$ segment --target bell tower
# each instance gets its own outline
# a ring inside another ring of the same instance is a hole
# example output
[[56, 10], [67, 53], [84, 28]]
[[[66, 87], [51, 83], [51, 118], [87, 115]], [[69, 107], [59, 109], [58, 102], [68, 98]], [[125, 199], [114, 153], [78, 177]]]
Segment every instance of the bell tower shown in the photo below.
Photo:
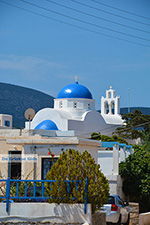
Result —
[[120, 97], [118, 96], [116, 96], [115, 90], [110, 86], [111, 87], [107, 90], [106, 91], [106, 97], [103, 97], [102, 95], [101, 102], [101, 115], [119, 115], [120, 113]]

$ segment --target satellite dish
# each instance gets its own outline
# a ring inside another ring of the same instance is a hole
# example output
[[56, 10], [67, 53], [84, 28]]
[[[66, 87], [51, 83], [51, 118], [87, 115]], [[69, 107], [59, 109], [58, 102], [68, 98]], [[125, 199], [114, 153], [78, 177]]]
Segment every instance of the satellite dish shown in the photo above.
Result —
[[35, 110], [31, 108], [29, 108], [25, 111], [24, 115], [27, 120], [31, 121], [35, 115]]

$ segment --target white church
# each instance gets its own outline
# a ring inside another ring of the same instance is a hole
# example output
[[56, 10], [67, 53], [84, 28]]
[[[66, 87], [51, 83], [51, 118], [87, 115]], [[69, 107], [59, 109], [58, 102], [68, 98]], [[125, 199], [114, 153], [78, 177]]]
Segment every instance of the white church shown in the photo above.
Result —
[[[106, 97], [101, 97], [101, 114], [95, 110], [95, 101], [93, 98], [91, 93], [88, 88], [82, 85], [77, 82], [66, 86], [60, 90], [57, 97], [54, 101], [54, 108], [45, 108], [37, 112], [33, 119], [30, 123], [30, 128], [34, 130], [40, 129], [41, 130], [50, 130], [69, 131], [73, 130], [76, 136], [85, 137], [90, 137], [92, 132], [99, 132], [106, 135], [111, 135], [116, 128], [123, 125], [123, 121], [120, 114], [120, 107], [119, 105], [120, 101], [120, 97], [116, 95], [114, 90], [110, 86], [109, 90], [106, 90]], [[26, 122], [25, 129], [29, 129], [29, 122]]]
[[118, 194], [122, 193], [121, 186], [121, 179], [119, 175], [119, 162], [123, 161], [128, 155], [132, 153], [132, 148], [123, 144], [112, 144], [113, 150], [106, 150], [107, 147], [102, 145], [105, 143], [95, 140], [89, 139], [92, 132], [99, 132], [102, 134], [111, 135], [117, 127], [122, 126], [124, 122], [121, 117], [119, 104], [120, 98], [111, 87], [106, 92], [106, 96], [101, 98], [101, 113], [97, 112], [95, 108], [95, 101], [87, 87], [86, 87], [76, 82], [66, 86], [59, 92], [57, 97], [54, 101], [54, 108], [45, 108], [37, 112], [31, 121], [25, 123], [25, 129], [12, 129], [12, 117], [8, 117], [8, 115], [0, 115], [1, 125], [5, 124], [6, 120], [10, 126], [0, 126], [0, 148], [3, 154], [10, 156], [18, 155], [26, 158], [27, 155], [36, 157], [36, 161], [24, 160], [17, 162], [9, 162], [0, 160], [0, 175], [5, 178], [9, 177], [13, 179], [17, 177], [31, 179], [46, 179], [46, 175], [55, 161], [59, 158], [60, 154], [68, 149], [74, 149], [80, 152], [84, 152], [86, 149], [91, 155], [96, 163], [100, 164], [102, 171], [109, 181], [110, 187], [110, 193], [114, 194]]

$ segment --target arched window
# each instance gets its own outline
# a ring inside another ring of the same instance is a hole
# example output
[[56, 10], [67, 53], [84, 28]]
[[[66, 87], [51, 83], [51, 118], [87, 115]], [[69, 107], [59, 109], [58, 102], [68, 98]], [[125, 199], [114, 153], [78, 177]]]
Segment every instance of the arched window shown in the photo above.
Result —
[[63, 105], [61, 100], [59, 103], [59, 108], [62, 108]]
[[109, 112], [109, 106], [107, 100], [105, 103], [105, 114], [108, 114]]
[[113, 101], [111, 104], [111, 113], [114, 114], [115, 114], [115, 103]]
[[109, 90], [108, 94], [108, 98], [111, 98], [111, 92]]

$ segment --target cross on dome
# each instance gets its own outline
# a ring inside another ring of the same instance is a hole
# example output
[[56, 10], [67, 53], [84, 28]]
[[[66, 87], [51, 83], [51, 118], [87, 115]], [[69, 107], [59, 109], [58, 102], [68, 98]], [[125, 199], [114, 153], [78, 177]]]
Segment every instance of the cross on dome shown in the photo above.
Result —
[[79, 81], [79, 77], [77, 76], [75, 76], [74, 79], [75, 79], [75, 83], [77, 83], [78, 85]]

